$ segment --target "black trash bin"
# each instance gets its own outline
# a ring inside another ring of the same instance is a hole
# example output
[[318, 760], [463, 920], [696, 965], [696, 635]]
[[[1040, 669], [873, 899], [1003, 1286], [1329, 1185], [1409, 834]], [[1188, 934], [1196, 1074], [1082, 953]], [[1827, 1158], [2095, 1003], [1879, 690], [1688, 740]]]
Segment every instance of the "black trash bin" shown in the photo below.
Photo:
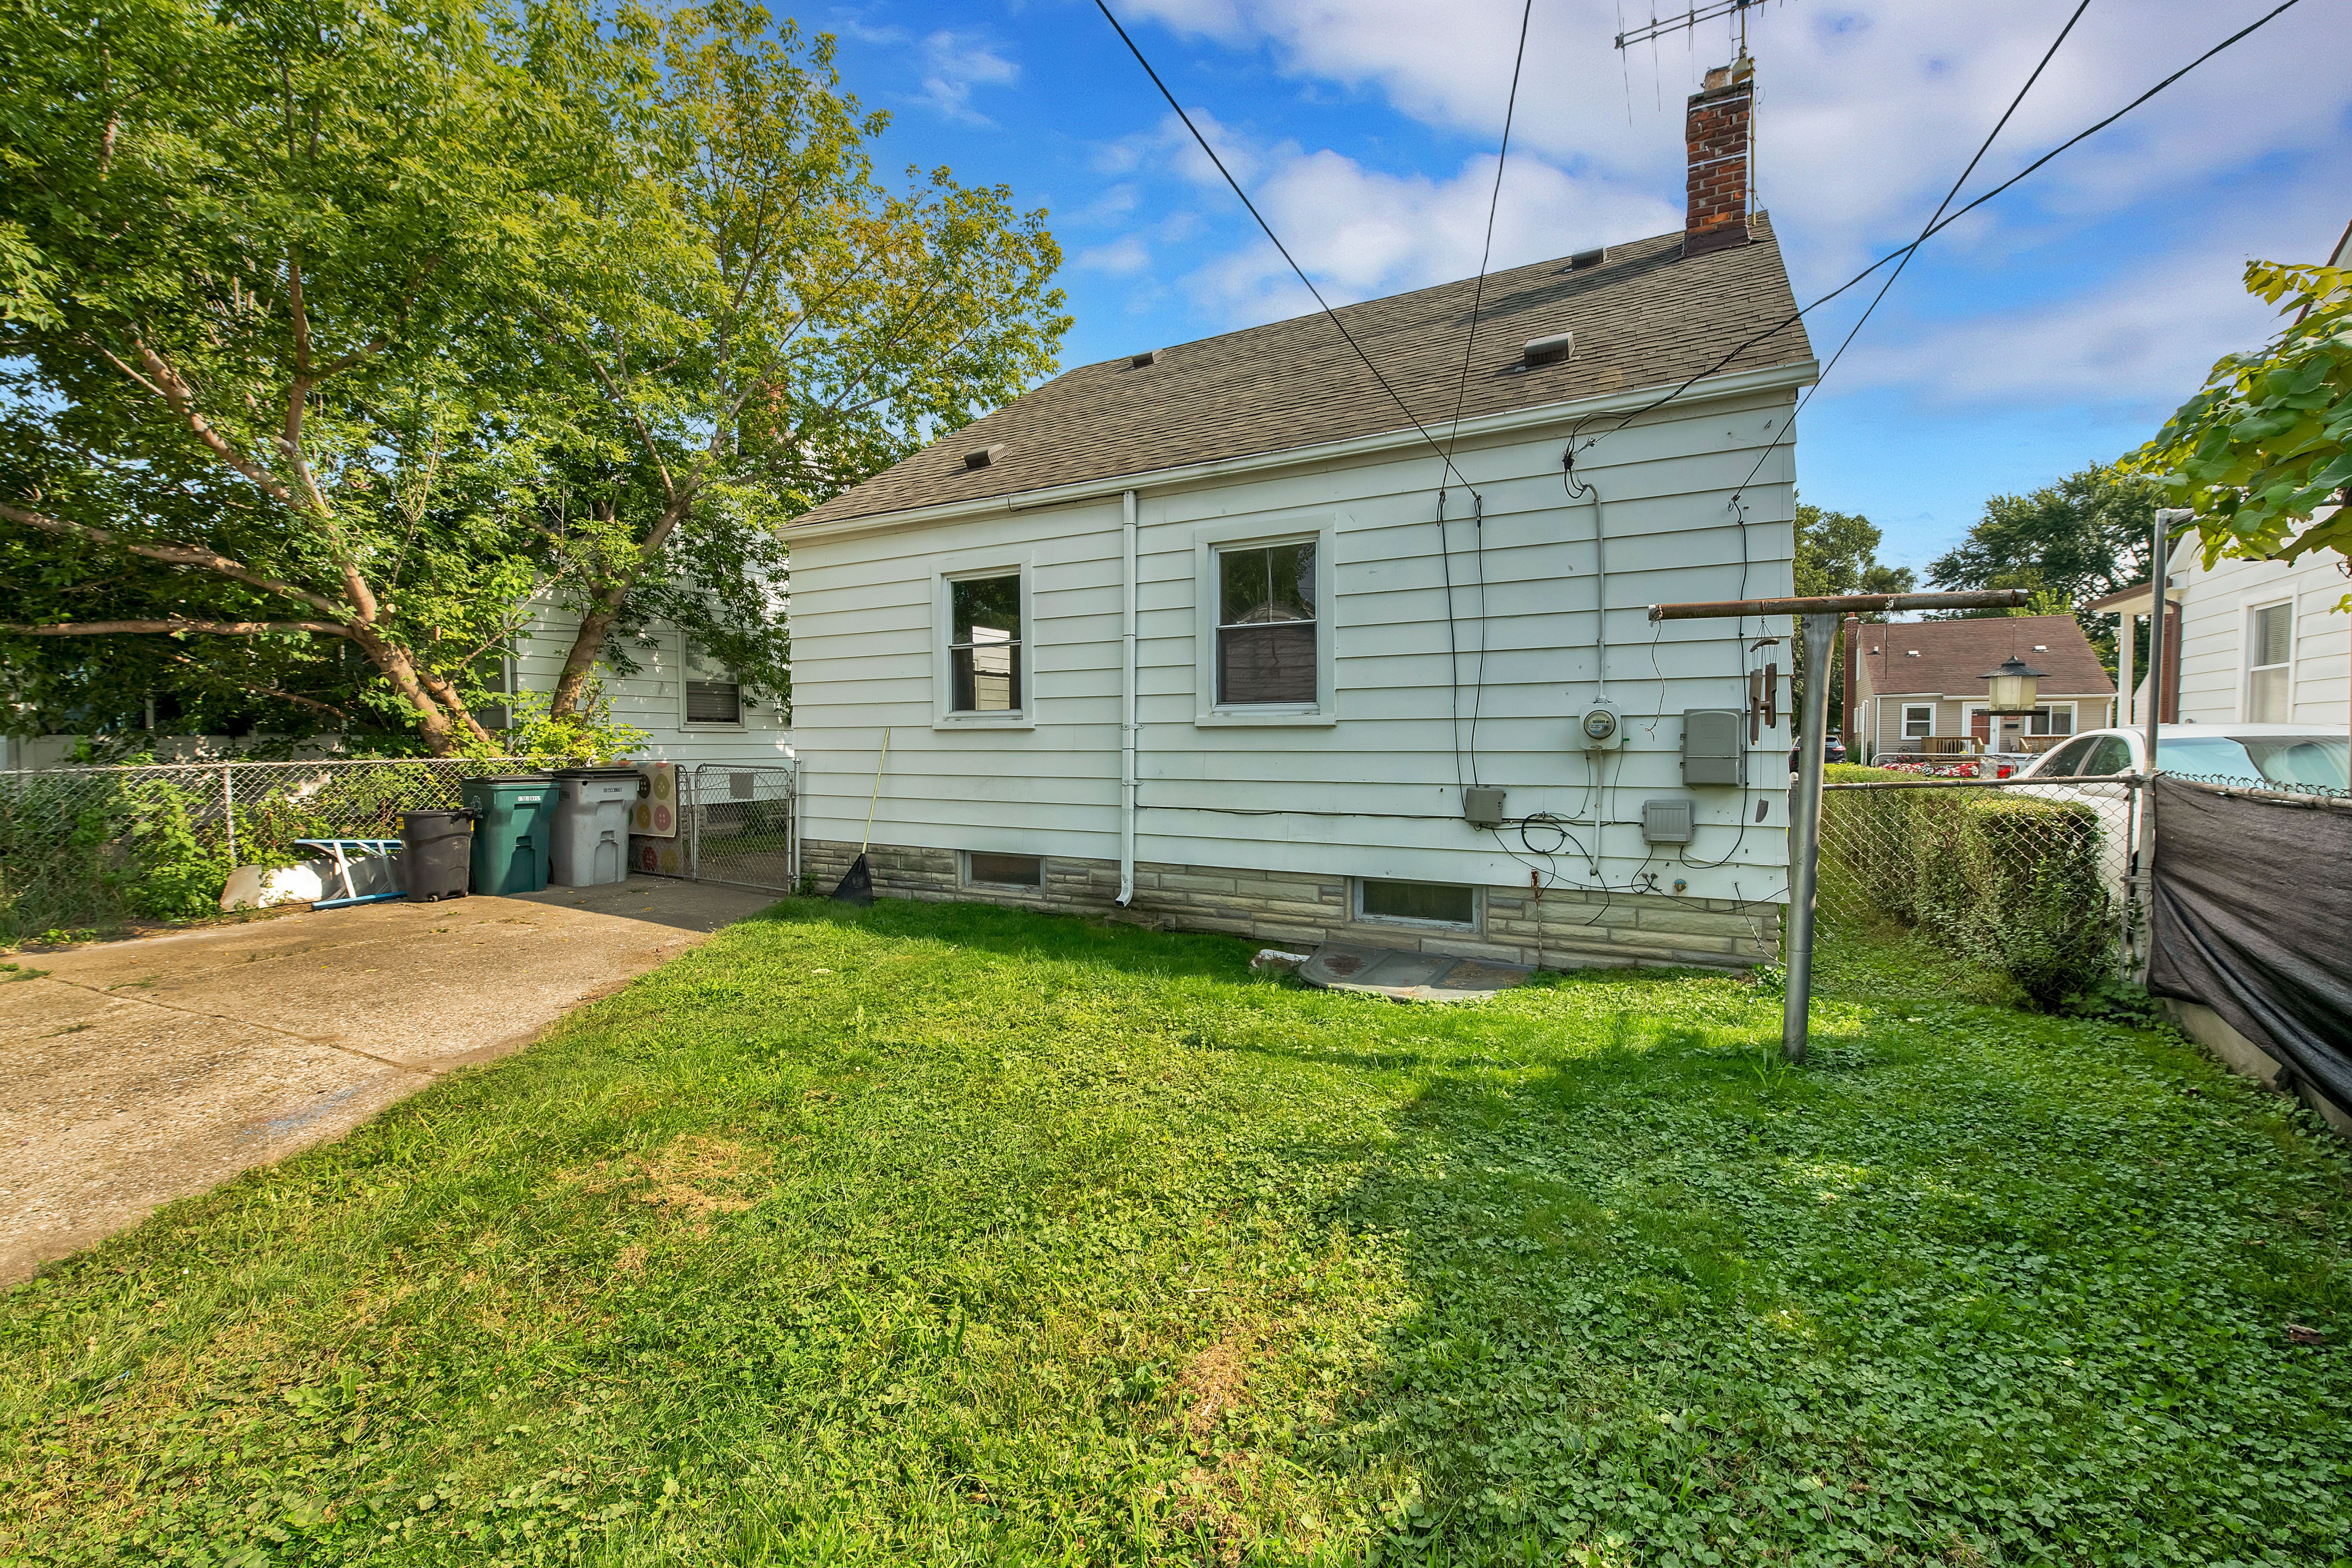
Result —
[[472, 825], [480, 814], [470, 809], [411, 811], [402, 814], [402, 863], [404, 889], [408, 901], [432, 901], [467, 894], [472, 843]]

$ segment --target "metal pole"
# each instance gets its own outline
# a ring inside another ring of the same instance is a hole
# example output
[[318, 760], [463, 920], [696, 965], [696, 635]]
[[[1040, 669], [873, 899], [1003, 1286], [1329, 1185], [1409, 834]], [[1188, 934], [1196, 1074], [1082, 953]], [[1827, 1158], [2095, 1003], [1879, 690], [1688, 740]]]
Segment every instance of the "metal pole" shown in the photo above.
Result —
[[224, 812], [226, 837], [227, 858], [232, 869], [236, 864], [236, 829], [234, 816], [234, 795], [232, 764], [223, 763], [222, 770]]
[[1820, 827], [1824, 767], [1823, 747], [1829, 692], [1828, 668], [1840, 621], [1836, 614], [1810, 614], [1802, 618], [1805, 688], [1801, 719], [1798, 781], [1790, 797], [1788, 937], [1782, 1048], [1790, 1060], [1801, 1064], [1806, 1058], [1818, 879]]
[[2165, 652], [2168, 632], [2167, 589], [2168, 531], [2192, 520], [2194, 513], [2188, 509], [2165, 509], [2157, 510], [2152, 526], [2150, 565], [2150, 646], [2147, 678], [2151, 695], [2144, 716], [2147, 784], [2139, 793], [2139, 818], [2136, 847], [2136, 882], [2139, 892], [2144, 940], [2151, 928], [2147, 915], [2152, 910], [2155, 833], [2155, 802], [2153, 781], [2156, 773], [2165, 696]]

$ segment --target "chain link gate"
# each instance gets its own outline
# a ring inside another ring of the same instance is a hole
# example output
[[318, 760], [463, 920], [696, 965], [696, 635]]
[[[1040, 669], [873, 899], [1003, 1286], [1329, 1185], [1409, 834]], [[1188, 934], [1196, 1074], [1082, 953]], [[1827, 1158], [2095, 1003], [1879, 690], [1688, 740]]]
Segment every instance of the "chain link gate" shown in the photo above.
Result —
[[800, 862], [795, 769], [790, 766], [707, 763], [697, 765], [686, 782], [683, 819], [686, 837], [685, 873], [689, 879], [782, 892], [797, 889]]

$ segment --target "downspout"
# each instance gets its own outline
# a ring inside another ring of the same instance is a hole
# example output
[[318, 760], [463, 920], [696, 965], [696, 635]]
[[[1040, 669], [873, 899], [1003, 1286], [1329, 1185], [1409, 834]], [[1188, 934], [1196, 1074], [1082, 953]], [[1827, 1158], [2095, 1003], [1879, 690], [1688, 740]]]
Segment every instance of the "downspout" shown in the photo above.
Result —
[[1122, 910], [1129, 906], [1134, 893], [1137, 804], [1137, 721], [1138, 491], [1123, 491], [1123, 563], [1121, 704], [1120, 881], [1116, 901]]

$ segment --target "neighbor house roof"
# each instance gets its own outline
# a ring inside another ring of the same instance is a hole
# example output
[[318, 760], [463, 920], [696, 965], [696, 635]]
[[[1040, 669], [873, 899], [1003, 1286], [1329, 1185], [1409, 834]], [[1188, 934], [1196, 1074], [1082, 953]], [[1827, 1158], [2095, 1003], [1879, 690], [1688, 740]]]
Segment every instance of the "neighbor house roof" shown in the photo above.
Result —
[[1986, 674], [2012, 655], [2044, 673], [2038, 690], [2046, 696], [2112, 696], [2116, 688], [2073, 616], [2045, 615], [2009, 617], [1998, 616], [1911, 623], [1861, 625], [1858, 645], [1873, 693], [1882, 696], [1922, 695], [1974, 696], [1987, 692]]
[[[1126, 356], [1073, 369], [795, 520], [802, 526], [956, 501], [982, 500], [1404, 430], [1410, 423], [1327, 316], [1318, 313], [1157, 351], [1156, 363], [1138, 367]], [[1671, 387], [1699, 373], [1744, 371], [1805, 363], [1812, 356], [1768, 220], [1758, 216], [1753, 243], [1685, 258], [1681, 232], [1609, 247], [1587, 266], [1556, 258], [1489, 275], [1484, 284], [1461, 414], [1467, 419], [1643, 387]], [[1394, 392], [1440, 440], [1453, 419], [1475, 284], [1466, 279], [1341, 308], [1336, 312]], [[1525, 342], [1567, 331], [1576, 333], [1572, 358], [1521, 370]], [[967, 453], [1001, 447], [985, 467], [967, 467]]]

